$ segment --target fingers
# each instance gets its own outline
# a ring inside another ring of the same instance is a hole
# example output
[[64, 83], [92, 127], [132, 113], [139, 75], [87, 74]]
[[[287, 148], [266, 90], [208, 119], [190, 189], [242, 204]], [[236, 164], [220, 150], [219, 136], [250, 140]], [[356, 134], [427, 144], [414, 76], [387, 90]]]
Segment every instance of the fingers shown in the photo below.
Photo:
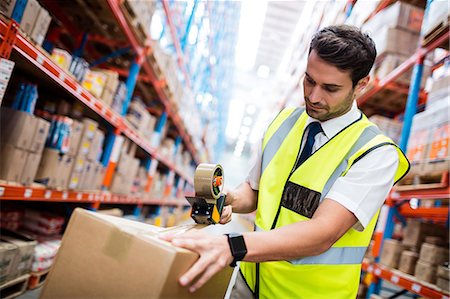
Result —
[[227, 205], [226, 207], [225, 205], [222, 211], [221, 218], [219, 223], [221, 224], [225, 224], [231, 221], [232, 217], [232, 207], [231, 205]]
[[190, 293], [194, 292], [200, 288], [213, 276], [222, 269], [225, 267], [221, 267], [220, 264], [212, 264], [208, 266], [201, 276], [189, 289]]

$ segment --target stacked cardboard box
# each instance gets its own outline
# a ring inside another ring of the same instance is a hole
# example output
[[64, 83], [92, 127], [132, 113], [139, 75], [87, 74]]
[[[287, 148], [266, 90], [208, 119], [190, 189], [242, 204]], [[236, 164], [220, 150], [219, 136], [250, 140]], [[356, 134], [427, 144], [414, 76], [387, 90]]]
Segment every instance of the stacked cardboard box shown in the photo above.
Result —
[[421, 247], [419, 259], [414, 273], [416, 277], [420, 280], [432, 283], [436, 283], [437, 277], [437, 266], [441, 265], [449, 260], [449, 252], [447, 248], [437, 246], [432, 244], [424, 243]]
[[403, 272], [412, 275], [414, 274], [415, 269], [418, 258], [418, 253], [411, 251], [406, 250], [401, 253], [401, 255], [398, 269]]
[[129, 194], [132, 189], [133, 183], [138, 171], [140, 163], [139, 159], [134, 158], [137, 148], [136, 144], [131, 142], [130, 140], [126, 139], [122, 147], [118, 163], [117, 164], [113, 178], [112, 183], [110, 187], [111, 192], [121, 194]]
[[437, 267], [437, 286], [446, 291], [449, 292], [449, 285], [450, 287], [449, 278], [450, 269], [449, 267], [449, 263], [447, 263], [445, 264]]
[[50, 125], [47, 121], [24, 112], [2, 107], [0, 112], [1, 132], [0, 159], [2, 162], [2, 166], [0, 170], [0, 179], [18, 182], [25, 185], [31, 185], [34, 181]]
[[[0, 266], [0, 280], [4, 280], [8, 281], [25, 274], [29, 273], [32, 266], [34, 249], [37, 243], [37, 242], [27, 236], [9, 231], [2, 230], [0, 236], [0, 260], [7, 261], [7, 267]], [[5, 245], [5, 243], [9, 244], [11, 245]]]
[[83, 121], [83, 131], [80, 137], [80, 140], [78, 148], [75, 154], [74, 163], [71, 172], [68, 188], [78, 190], [92, 190], [97, 188], [99, 179], [103, 172], [103, 169], [99, 161], [99, 156], [102, 150], [102, 146], [104, 138], [104, 133], [97, 128], [98, 124], [93, 120], [85, 118]]
[[392, 268], [397, 268], [399, 264], [400, 258], [401, 255], [404, 248], [404, 246], [400, 241], [392, 239], [388, 239], [384, 241], [383, 246], [380, 262], [380, 263]]
[[[96, 298], [105, 297], [128, 298], [223, 298], [227, 289], [232, 272], [232, 268], [228, 267], [218, 273], [194, 294], [189, 293], [187, 288], [181, 286], [178, 282], [178, 278], [189, 269], [198, 258], [196, 253], [176, 247], [158, 238], [159, 234], [164, 233], [163, 229], [145, 224], [120, 218], [87, 211], [78, 208], [73, 213], [54, 264], [49, 273], [41, 294], [41, 298], [64, 298], [71, 297]], [[179, 233], [183, 233], [187, 228], [180, 227]]]
[[401, 121], [377, 115], [376, 115], [369, 117], [369, 120], [376, 124], [379, 128], [382, 131], [395, 142], [399, 143], [402, 128], [403, 124]]
[[425, 242], [426, 238], [432, 236], [441, 237], [445, 235], [445, 230], [440, 226], [435, 224], [423, 222], [416, 220], [412, 219], [408, 219], [407, 224], [403, 233], [403, 238], [402, 242], [404, 246], [415, 252], [419, 252], [420, 246]]
[[156, 117], [152, 116], [147, 110], [145, 106], [139, 99], [136, 99], [131, 102], [127, 112], [126, 119], [140, 132], [148, 139], [150, 139], [154, 131], [156, 122]]
[[0, 59], [0, 106], [1, 104], [7, 87], [15, 64], [13, 61], [7, 59], [1, 58]]
[[133, 19], [133, 27], [139, 27], [147, 37], [150, 37], [150, 30], [152, 18], [156, 8], [156, 2], [152, 1], [127, 0], [126, 0], [124, 4], [127, 9], [128, 13], [132, 15]]
[[72, 55], [67, 51], [62, 49], [56, 48], [54, 49], [53, 49], [51, 57], [53, 61], [63, 69], [67, 71], [68, 71], [72, 61]]
[[441, 26], [448, 26], [448, 20], [450, 15], [450, 11], [448, 7], [448, 1], [431, 1], [429, 5], [427, 14], [426, 23], [424, 23], [423, 28], [424, 35], [426, 36], [428, 35]]

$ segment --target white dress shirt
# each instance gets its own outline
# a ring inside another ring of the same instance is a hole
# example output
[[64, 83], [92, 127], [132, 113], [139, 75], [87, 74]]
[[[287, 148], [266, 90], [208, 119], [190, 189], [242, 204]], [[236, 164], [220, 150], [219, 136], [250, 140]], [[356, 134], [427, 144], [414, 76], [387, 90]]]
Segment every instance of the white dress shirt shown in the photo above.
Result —
[[[382, 146], [372, 151], [354, 164], [349, 170], [345, 176], [338, 178], [330, 190], [326, 198], [331, 199], [337, 202], [353, 213], [358, 220], [354, 228], [361, 232], [368, 224], [383, 203], [393, 185], [395, 175], [399, 161], [397, 150], [392, 146]], [[362, 114], [357, 107], [355, 100], [350, 111], [343, 115], [325, 122], [321, 122], [308, 116], [307, 125], [314, 121], [318, 121], [322, 125], [323, 132], [317, 134], [315, 138], [315, 142], [313, 146], [313, 153], [345, 127], [359, 118]], [[250, 171], [247, 180], [253, 190], [258, 190], [261, 173], [261, 166], [262, 146], [258, 146], [258, 151], [254, 165]], [[303, 150], [305, 139], [301, 147]]]

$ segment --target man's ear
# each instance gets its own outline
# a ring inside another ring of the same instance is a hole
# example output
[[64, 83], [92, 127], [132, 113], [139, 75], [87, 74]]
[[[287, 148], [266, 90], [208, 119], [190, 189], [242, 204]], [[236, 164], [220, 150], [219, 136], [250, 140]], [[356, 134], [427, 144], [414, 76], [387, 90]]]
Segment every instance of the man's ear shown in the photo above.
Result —
[[369, 84], [370, 80], [370, 75], [369, 75], [365, 77], [361, 79], [360, 79], [355, 88], [356, 93], [360, 94], [367, 86]]

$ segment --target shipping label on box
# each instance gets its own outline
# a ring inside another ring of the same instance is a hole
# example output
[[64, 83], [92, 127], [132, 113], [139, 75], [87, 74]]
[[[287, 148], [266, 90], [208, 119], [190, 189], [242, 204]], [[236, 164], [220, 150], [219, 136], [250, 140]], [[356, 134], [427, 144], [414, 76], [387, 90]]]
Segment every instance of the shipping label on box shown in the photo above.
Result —
[[189, 293], [187, 288], [180, 286], [177, 279], [193, 265], [198, 258], [198, 254], [175, 246], [158, 238], [157, 235], [162, 229], [153, 226], [112, 216], [98, 214], [77, 208], [72, 215], [53, 266], [48, 274], [46, 283], [41, 293], [41, 298], [141, 298], [224, 298], [233, 269], [229, 267], [214, 275], [204, 286], [194, 293]]
[[27, 152], [23, 150], [17, 148], [12, 145], [8, 144], [0, 144], [0, 159], [1, 163], [0, 172], [0, 179], [16, 182], [20, 182], [23, 170], [25, 166], [27, 156]]

